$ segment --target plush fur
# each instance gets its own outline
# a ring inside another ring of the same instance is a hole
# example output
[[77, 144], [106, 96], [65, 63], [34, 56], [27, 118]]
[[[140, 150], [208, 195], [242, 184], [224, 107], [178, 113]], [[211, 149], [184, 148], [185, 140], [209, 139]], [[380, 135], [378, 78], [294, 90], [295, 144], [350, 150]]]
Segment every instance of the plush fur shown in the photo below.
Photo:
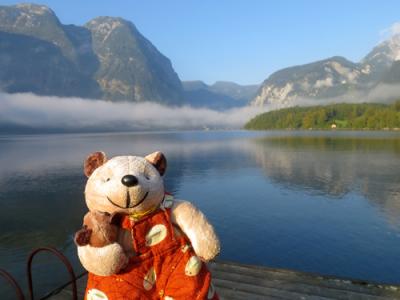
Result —
[[128, 262], [128, 258], [127, 258], [121, 245], [116, 242], [102, 247], [93, 247], [89, 245], [83, 246], [78, 247], [78, 255], [82, 264], [86, 270], [95, 274], [102, 276], [106, 276], [118, 273], [121, 269], [125, 267]]
[[[85, 198], [89, 211], [84, 220], [84, 226], [75, 236], [80, 260], [85, 268], [94, 274], [104, 276], [116, 274], [127, 265], [129, 257], [134, 256], [135, 252], [132, 246], [132, 236], [125, 230], [120, 230], [113, 223], [113, 219], [123, 214], [140, 216], [159, 207], [165, 196], [162, 175], [166, 172], [167, 163], [164, 155], [160, 152], [153, 153], [145, 157], [131, 156], [118, 156], [108, 160], [103, 152], [95, 152], [86, 159], [84, 166], [85, 174], [89, 177], [85, 189]], [[220, 252], [220, 244], [217, 236], [213, 228], [202, 213], [190, 203], [185, 201], [174, 201], [171, 210], [171, 220], [177, 229], [188, 237], [197, 255], [205, 261], [213, 259]], [[134, 175], [137, 182], [131, 186], [125, 186], [121, 179], [127, 175]]]
[[175, 201], [172, 208], [172, 222], [178, 225], [180, 229], [184, 232], [189, 239], [197, 255], [205, 261], [211, 260], [218, 255], [220, 248], [219, 242], [214, 230], [207, 220], [203, 213], [189, 202], [183, 201]]
[[94, 247], [102, 247], [113, 243], [117, 241], [118, 233], [118, 228], [113, 222], [117, 223], [115, 215], [111, 215], [105, 212], [93, 211], [85, 215], [83, 223], [83, 228], [77, 232], [76, 237], [76, 243], [80, 246], [84, 246], [88, 244]]

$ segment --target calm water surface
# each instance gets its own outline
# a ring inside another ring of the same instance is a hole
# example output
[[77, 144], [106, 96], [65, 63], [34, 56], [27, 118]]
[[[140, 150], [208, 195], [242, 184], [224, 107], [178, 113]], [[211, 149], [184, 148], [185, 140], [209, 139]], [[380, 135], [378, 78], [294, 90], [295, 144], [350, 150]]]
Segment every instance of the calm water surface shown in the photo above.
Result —
[[[166, 188], [178, 198], [190, 200], [203, 210], [215, 227], [222, 241], [221, 259], [304, 271], [390, 283], [400, 284], [400, 133], [390, 132], [191, 132], [13, 136], [0, 136], [0, 267], [8, 270], [25, 286], [25, 262], [28, 254], [33, 248], [41, 246], [54, 246], [62, 250], [72, 261], [77, 273], [81, 272], [72, 238], [75, 231], [80, 228], [83, 216], [87, 210], [83, 195], [85, 180], [82, 170], [82, 161], [91, 151], [102, 150], [110, 156], [122, 154], [144, 155], [156, 150], [164, 151], [170, 165], [165, 177]], [[43, 254], [37, 258], [34, 273], [36, 294], [40, 295], [65, 281], [68, 277], [59, 262]], [[9, 295], [6, 286], [0, 282], [0, 295]]]

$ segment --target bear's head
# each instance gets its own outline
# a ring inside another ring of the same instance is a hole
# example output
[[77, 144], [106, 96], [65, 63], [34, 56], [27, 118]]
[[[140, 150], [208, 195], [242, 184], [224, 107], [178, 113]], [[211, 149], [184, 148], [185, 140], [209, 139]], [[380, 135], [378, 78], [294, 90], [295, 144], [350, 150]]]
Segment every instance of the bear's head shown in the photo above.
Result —
[[108, 160], [104, 152], [96, 152], [89, 155], [85, 161], [84, 166], [84, 171], [88, 179], [85, 190], [85, 195], [86, 203], [90, 211], [98, 211], [109, 214], [120, 213], [132, 215], [139, 214], [150, 211], [158, 207], [164, 198], [164, 186], [162, 177], [166, 170], [167, 163], [164, 155], [160, 152], [155, 152], [144, 157], [134, 156], [117, 156]]

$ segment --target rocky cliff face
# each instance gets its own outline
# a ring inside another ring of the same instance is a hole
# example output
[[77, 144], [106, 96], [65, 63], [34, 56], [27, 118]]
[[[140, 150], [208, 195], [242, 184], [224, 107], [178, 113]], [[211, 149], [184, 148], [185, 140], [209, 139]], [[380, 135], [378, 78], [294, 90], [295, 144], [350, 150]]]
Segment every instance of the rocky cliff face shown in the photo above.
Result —
[[38, 94], [63, 96], [96, 97], [114, 101], [123, 100], [136, 102], [141, 101], [152, 101], [177, 105], [183, 103], [183, 92], [181, 83], [168, 58], [162, 55], [146, 38], [142, 36], [132, 23], [119, 18], [101, 17], [90, 21], [83, 27], [71, 25], [62, 25], [54, 13], [47, 6], [31, 4], [23, 4], [12, 6], [0, 6], [0, 33], [1, 37], [0, 52], [0, 87], [3, 92], [33, 92]]
[[0, 31], [0, 90], [11, 93], [24, 92], [31, 92], [40, 95], [75, 96], [87, 98], [94, 98], [101, 97], [102, 95], [95, 80], [79, 70], [79, 66], [73, 63], [66, 57], [62, 53], [60, 48], [49, 42], [22, 34], [12, 34]]
[[380, 81], [384, 75], [391, 67], [394, 62], [400, 60], [400, 35], [395, 35], [387, 40], [382, 42], [372, 49], [372, 51], [365, 56], [360, 63], [360, 64], [369, 68], [370, 72], [370, 76], [367, 77], [371, 81]]
[[394, 36], [388, 40], [383, 42], [374, 48], [363, 60], [358, 63], [351, 62], [342, 57], [334, 57], [304, 65], [290, 67], [276, 72], [264, 81], [251, 103], [254, 105], [259, 106], [271, 104], [280, 107], [291, 106], [301, 104], [301, 100], [315, 100], [316, 104], [327, 99], [340, 99], [342, 102], [351, 101], [362, 94], [368, 94], [369, 90], [381, 83], [392, 81], [400, 81], [400, 78], [397, 79], [392, 76], [398, 73], [393, 68], [395, 63], [400, 57], [400, 36]]
[[96, 72], [95, 77], [106, 97], [111, 99], [118, 100], [130, 99], [134, 101], [143, 101], [150, 100], [163, 103], [175, 104], [179, 104], [183, 101], [181, 83], [168, 58], [164, 56], [145, 38], [141, 35], [133, 24], [120, 18], [100, 17], [89, 21], [85, 26], [91, 33], [93, 49], [99, 61], [100, 66]]
[[63, 55], [69, 59], [75, 60], [76, 56], [75, 50], [71, 42], [66, 35], [59, 20], [52, 10], [44, 5], [28, 4], [18, 4], [14, 6], [0, 6], [0, 30], [4, 32], [21, 34], [42, 40], [50, 43], [59, 48]]

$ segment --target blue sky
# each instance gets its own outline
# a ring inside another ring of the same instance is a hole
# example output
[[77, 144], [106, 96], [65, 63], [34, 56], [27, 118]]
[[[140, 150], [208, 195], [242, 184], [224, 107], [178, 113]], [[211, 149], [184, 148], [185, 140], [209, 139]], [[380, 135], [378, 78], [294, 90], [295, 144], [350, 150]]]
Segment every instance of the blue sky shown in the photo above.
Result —
[[[36, 3], [47, 5], [55, 11], [62, 23], [80, 25], [97, 16], [120, 16], [133, 22], [142, 34], [148, 38], [160, 51], [170, 59], [181, 80], [202, 80], [208, 83], [212, 83], [217, 80], [226, 80], [244, 84], [260, 83], [272, 73], [281, 68], [301, 64], [336, 55], [340, 55], [357, 62], [383, 38], [382, 32], [400, 19], [400, 1], [385, 0], [381, 1], [295, 1], [283, 0], [279, 1], [211, 0], [192, 1], [188, 0], [148, 0], [144, 1], [128, 0], [101, 1], [89, 0], [75, 0], [61, 1], [41, 0]], [[4, 5], [14, 4], [21, 1], [6, 1], [0, 1]]]

